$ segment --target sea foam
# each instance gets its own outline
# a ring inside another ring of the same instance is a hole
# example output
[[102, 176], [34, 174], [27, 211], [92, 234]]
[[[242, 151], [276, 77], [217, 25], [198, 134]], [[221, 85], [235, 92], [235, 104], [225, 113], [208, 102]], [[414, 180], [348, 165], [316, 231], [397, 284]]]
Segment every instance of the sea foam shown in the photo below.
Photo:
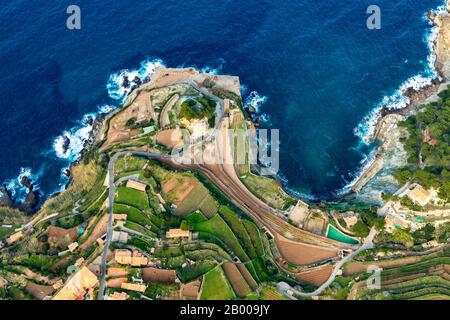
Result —
[[[418, 91], [427, 86], [432, 85], [432, 80], [439, 77], [435, 68], [436, 55], [433, 49], [434, 43], [438, 35], [439, 29], [437, 26], [433, 26], [424, 34], [424, 42], [427, 44], [429, 53], [427, 57], [427, 64], [424, 70], [418, 74], [409, 78], [402, 83], [399, 88], [390, 95], [384, 96], [381, 100], [363, 119], [354, 130], [355, 135], [359, 137], [363, 143], [369, 144], [374, 133], [375, 133], [376, 125], [381, 117], [381, 111], [383, 107], [385, 107], [391, 110], [395, 110], [405, 108], [410, 103], [410, 99], [405, 94], [409, 88]], [[438, 14], [447, 10], [445, 6], [439, 6], [435, 11]], [[428, 20], [426, 13], [423, 18]]]
[[126, 87], [123, 85], [125, 76], [130, 82], [137, 77], [142, 81], [146, 82], [150, 81], [152, 75], [153, 75], [157, 68], [164, 65], [162, 59], [146, 59], [140, 63], [139, 68], [135, 69], [124, 69], [110, 75], [107, 85], [108, 95], [113, 99], [123, 102], [128, 95], [131, 91], [131, 87]]
[[15, 178], [9, 179], [4, 181], [5, 186], [11, 193], [12, 198], [17, 202], [23, 202], [25, 199], [29, 189], [22, 185], [21, 181], [25, 176], [33, 182], [34, 190], [40, 190], [39, 180], [42, 176], [44, 170], [42, 166], [37, 173], [33, 173], [32, 168], [22, 167], [19, 173]]

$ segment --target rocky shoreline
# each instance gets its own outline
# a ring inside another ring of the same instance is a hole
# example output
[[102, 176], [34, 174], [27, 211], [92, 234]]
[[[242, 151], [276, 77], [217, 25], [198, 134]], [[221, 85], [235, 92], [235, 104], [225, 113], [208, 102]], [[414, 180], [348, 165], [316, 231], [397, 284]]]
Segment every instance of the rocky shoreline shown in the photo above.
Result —
[[401, 93], [409, 100], [407, 104], [404, 108], [396, 109], [390, 109], [386, 106], [382, 106], [380, 112], [380, 116], [375, 126], [374, 134], [367, 140], [371, 142], [379, 140], [380, 144], [374, 155], [372, 163], [364, 170], [360, 176], [351, 186], [351, 191], [357, 193], [383, 168], [385, 155], [398, 145], [399, 131], [398, 122], [418, 112], [421, 106], [438, 98], [436, 94], [446, 89], [450, 78], [450, 0], [447, 0], [447, 12], [443, 12], [437, 13], [431, 10], [427, 15], [429, 19], [438, 29], [437, 36], [432, 47], [433, 53], [436, 57], [434, 66], [438, 76], [431, 81], [431, 84], [425, 86], [417, 90], [411, 86]]
[[17, 209], [29, 215], [34, 214], [38, 209], [41, 197], [41, 194], [38, 189], [36, 189], [34, 184], [28, 177], [24, 176], [21, 180], [20, 183], [23, 187], [27, 189], [27, 194], [23, 202], [19, 202], [15, 199], [10, 190], [4, 185], [0, 187], [0, 207], [7, 207]]

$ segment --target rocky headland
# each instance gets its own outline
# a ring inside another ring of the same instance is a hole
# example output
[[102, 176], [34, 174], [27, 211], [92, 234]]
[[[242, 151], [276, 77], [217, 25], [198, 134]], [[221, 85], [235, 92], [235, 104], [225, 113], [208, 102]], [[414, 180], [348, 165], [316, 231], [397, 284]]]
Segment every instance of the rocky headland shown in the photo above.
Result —
[[376, 151], [373, 160], [351, 187], [352, 191], [358, 193], [374, 177], [384, 168], [393, 163], [387, 158], [396, 158], [396, 153], [402, 153], [403, 149], [399, 139], [401, 135], [401, 130], [398, 126], [398, 122], [403, 120], [407, 117], [416, 113], [420, 110], [420, 106], [438, 99], [438, 93], [446, 89], [450, 78], [450, 0], [447, 0], [447, 11], [436, 12], [431, 10], [427, 16], [437, 29], [437, 34], [432, 45], [432, 53], [435, 57], [434, 67], [438, 76], [431, 81], [431, 83], [419, 89], [412, 87], [407, 88], [401, 93], [407, 98], [408, 102], [404, 108], [398, 109], [390, 109], [386, 106], [382, 106], [376, 126], [373, 135], [369, 137], [368, 141], [379, 141], [380, 145]]

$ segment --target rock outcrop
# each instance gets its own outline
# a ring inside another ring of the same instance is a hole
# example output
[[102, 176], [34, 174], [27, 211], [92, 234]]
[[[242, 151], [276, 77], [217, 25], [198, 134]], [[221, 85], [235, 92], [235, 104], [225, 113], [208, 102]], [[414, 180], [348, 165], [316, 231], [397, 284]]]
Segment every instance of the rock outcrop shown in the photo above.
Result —
[[[430, 19], [439, 29], [438, 34], [434, 43], [434, 49], [436, 56], [436, 60], [435, 65], [436, 69], [441, 76], [446, 80], [450, 80], [450, 14], [447, 12], [442, 12], [437, 15], [429, 15]], [[450, 1], [447, 1], [447, 8], [450, 9]]]

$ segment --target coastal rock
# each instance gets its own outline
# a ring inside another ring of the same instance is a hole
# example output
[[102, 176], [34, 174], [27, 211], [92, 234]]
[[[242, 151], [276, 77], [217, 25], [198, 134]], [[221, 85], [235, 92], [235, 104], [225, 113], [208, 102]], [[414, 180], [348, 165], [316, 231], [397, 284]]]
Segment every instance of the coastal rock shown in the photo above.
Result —
[[71, 142], [70, 139], [67, 135], [64, 135], [63, 138], [63, 144], [62, 149], [63, 147], [63, 153], [66, 154], [70, 147]]
[[129, 77], [125, 75], [125, 76], [122, 77], [122, 86], [125, 88], [129, 88], [130, 84], [130, 82], [128, 78]]
[[33, 185], [31, 180], [26, 176], [23, 176], [21, 180], [21, 184], [28, 189], [33, 189]]
[[71, 177], [71, 170], [68, 168], [66, 168], [63, 172], [63, 174], [67, 177]]
[[249, 106], [247, 110], [247, 111], [249, 114], [253, 114], [257, 111], [256, 110], [253, 106]]
[[447, 80], [450, 79], [450, 15], [447, 13], [442, 13], [434, 19], [435, 25], [439, 27], [439, 31], [434, 44], [434, 49], [436, 56], [436, 60], [435, 65], [436, 69], [440, 76]]
[[427, 15], [428, 19], [433, 22], [435, 21], [436, 17], [436, 13], [432, 10], [430, 10]]
[[92, 126], [94, 122], [94, 121], [93, 117], [89, 116], [85, 121], [87, 125]]
[[138, 86], [142, 85], [142, 80], [138, 77], [137, 76], [133, 79], [133, 83], [137, 86], [140, 87]]
[[5, 207], [12, 207], [14, 206], [14, 202], [12, 198], [11, 192], [5, 187], [7, 186], [2, 186], [0, 189], [0, 206]]
[[39, 203], [40, 197], [40, 193], [39, 191], [35, 191], [32, 189], [30, 189], [23, 203], [22, 203], [18, 205], [18, 209], [24, 212], [29, 215], [30, 215], [36, 212], [35, 211]]

